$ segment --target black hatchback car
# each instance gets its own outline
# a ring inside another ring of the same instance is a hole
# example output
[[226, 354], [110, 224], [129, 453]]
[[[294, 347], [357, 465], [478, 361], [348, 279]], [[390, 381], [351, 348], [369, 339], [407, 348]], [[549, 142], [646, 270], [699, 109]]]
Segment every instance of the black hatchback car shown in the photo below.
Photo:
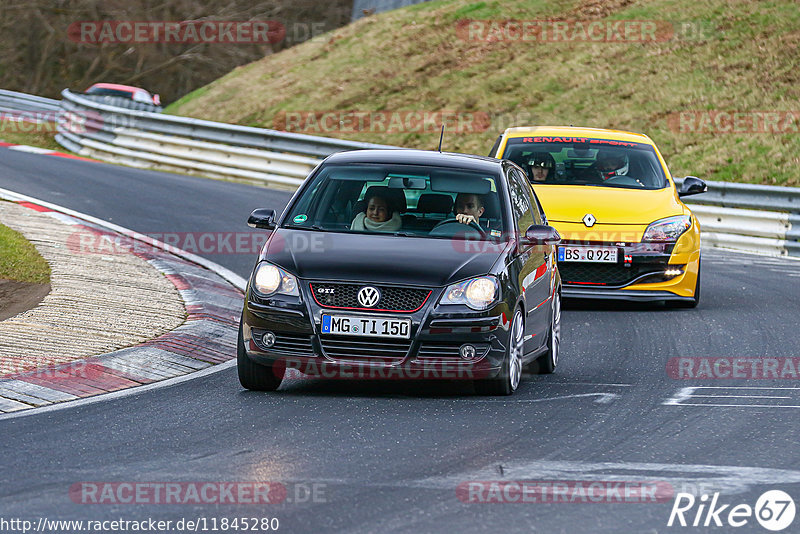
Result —
[[238, 342], [238, 376], [243, 387], [254, 390], [276, 390], [289, 369], [321, 376], [355, 378], [448, 378], [473, 380], [478, 394], [509, 395], [518, 387], [524, 365], [539, 373], [553, 373], [558, 361], [561, 325], [561, 283], [553, 252], [560, 238], [548, 223], [523, 171], [512, 162], [476, 156], [412, 150], [364, 150], [334, 154], [323, 161], [306, 179], [277, 221], [274, 210], [256, 209], [248, 219], [251, 226], [272, 231], [260, 254], [247, 286]]

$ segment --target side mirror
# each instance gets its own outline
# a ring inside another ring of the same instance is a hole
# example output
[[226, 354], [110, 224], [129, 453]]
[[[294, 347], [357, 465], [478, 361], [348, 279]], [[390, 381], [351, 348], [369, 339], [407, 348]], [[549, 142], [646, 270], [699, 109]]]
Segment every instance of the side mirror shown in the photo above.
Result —
[[678, 193], [679, 197], [693, 195], [708, 192], [707, 184], [702, 180], [693, 176], [687, 176], [684, 180], [682, 185]]
[[275, 219], [276, 214], [275, 210], [263, 208], [253, 210], [248, 219], [248, 227], [270, 230], [274, 230], [276, 226]]
[[561, 238], [558, 232], [554, 227], [546, 225], [532, 225], [526, 230], [523, 242], [524, 245], [540, 245], [551, 246], [559, 244], [561, 240]]

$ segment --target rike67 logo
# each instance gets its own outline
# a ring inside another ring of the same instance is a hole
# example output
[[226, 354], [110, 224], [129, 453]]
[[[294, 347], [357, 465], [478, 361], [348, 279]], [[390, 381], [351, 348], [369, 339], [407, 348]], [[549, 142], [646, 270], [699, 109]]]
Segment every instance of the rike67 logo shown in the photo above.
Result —
[[762, 494], [757, 500], [754, 507], [749, 504], [741, 503], [736, 505], [719, 503], [719, 493], [714, 493], [709, 501], [709, 495], [704, 494], [697, 498], [693, 495], [688, 493], [677, 493], [671, 512], [667, 526], [718, 527], [741, 527], [747, 525], [753, 517], [764, 528], [770, 531], [782, 531], [793, 523], [796, 512], [796, 507], [792, 497], [782, 490], [771, 490]]

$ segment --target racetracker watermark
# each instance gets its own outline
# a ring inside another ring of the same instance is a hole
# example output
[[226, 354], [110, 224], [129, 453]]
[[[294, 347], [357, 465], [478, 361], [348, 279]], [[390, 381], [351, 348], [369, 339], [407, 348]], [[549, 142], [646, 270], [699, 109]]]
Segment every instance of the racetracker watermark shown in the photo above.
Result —
[[29, 133], [42, 133], [57, 134], [59, 123], [63, 129], [74, 134], [82, 134], [95, 132], [101, 130], [103, 126], [103, 118], [99, 113], [88, 111], [79, 114], [58, 110], [60, 111], [44, 111], [40, 112], [26, 111], [6, 111], [0, 112], [0, 132]]
[[[163, 250], [156, 242], [164, 243], [168, 252], [186, 251], [195, 254], [247, 255], [258, 254], [270, 235], [264, 232], [167, 232], [142, 235], [140, 240], [123, 235], [86, 230], [77, 230], [67, 237], [67, 248], [71, 253], [81, 255], [108, 255], [143, 254], [157, 252]], [[304, 240], [305, 248], [309, 249], [322, 248], [323, 236], [313, 235]], [[293, 244], [295, 248], [302, 249], [303, 245], [298, 237]]]
[[81, 504], [131, 505], [148, 504], [183, 505], [202, 504], [252, 504], [257, 505], [285, 503], [326, 503], [326, 483], [304, 482], [288, 484], [277, 482], [232, 482], [226, 481], [184, 482], [75, 482], [69, 489], [69, 497], [74, 503]]
[[68, 38], [74, 42], [84, 44], [138, 44], [145, 43], [222, 44], [273, 44], [281, 42], [286, 36], [286, 28], [282, 23], [272, 20], [256, 21], [137, 21], [101, 20], [103, 21], [75, 21], [67, 28]]
[[[339, 363], [335, 364], [324, 361], [320, 362], [313, 358], [286, 358], [273, 368], [278, 371], [284, 368], [278, 366], [285, 365], [284, 378], [292, 379], [300, 379], [311, 377], [339, 380], [470, 380], [486, 378], [490, 370], [487, 366], [480, 363], [474, 365], [467, 361], [461, 364], [457, 361], [451, 362], [426, 362], [418, 365], [410, 364], [398, 366], [388, 366], [386, 360], [377, 357], [373, 359], [366, 358], [358, 363]], [[455, 350], [453, 356], [457, 358], [458, 354]]]
[[667, 361], [666, 372], [669, 377], [675, 379], [800, 379], [800, 357], [672, 357]]
[[792, 110], [752, 111], [738, 110], [695, 110], [671, 113], [666, 119], [670, 130], [676, 133], [728, 134], [795, 134], [800, 133], [800, 111]]
[[666, 42], [680, 40], [704, 40], [710, 38], [716, 31], [705, 21], [630, 20], [613, 20], [609, 19], [589, 20], [555, 20], [545, 19], [523, 20], [477, 20], [463, 19], [456, 22], [456, 32], [459, 39], [474, 42], [539, 43], [581, 42], [598, 43], [635, 43]]
[[320, 134], [384, 133], [388, 134], [405, 133], [439, 133], [443, 124], [449, 133], [466, 134], [482, 133], [492, 128], [492, 118], [489, 113], [480, 111], [389, 111], [329, 110], [327, 111], [290, 111], [280, 112], [273, 120], [273, 129], [297, 133]]
[[[250, 232], [173, 232], [151, 233], [134, 238], [117, 234], [86, 230], [77, 230], [67, 237], [67, 248], [72, 254], [89, 255], [145, 254], [165, 250], [172, 252], [182, 251], [197, 254], [246, 255], [258, 254], [270, 237], [269, 233], [260, 231]], [[270, 251], [274, 253], [287, 249], [297, 252], [322, 253], [330, 250], [330, 237], [320, 233], [300, 232], [287, 234], [277, 234], [272, 237]], [[159, 242], [165, 246], [163, 249]]]
[[570, 504], [583, 503], [587, 504], [594, 503], [610, 504], [617, 503], [663, 503], [671, 501], [674, 495], [673, 487], [669, 483], [661, 481], [603, 481], [589, 480], [581, 481], [469, 481], [459, 484], [456, 490], [457, 499], [465, 503], [521, 503], [542, 504], [561, 503]]

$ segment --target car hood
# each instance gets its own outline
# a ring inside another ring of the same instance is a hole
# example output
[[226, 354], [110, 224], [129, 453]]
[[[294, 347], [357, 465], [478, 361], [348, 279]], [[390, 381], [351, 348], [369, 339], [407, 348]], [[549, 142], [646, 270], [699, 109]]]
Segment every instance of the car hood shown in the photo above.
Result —
[[659, 219], [684, 213], [684, 207], [677, 199], [672, 186], [659, 190], [636, 190], [598, 186], [534, 185], [535, 191], [544, 209], [549, 221], [581, 223], [584, 216], [590, 213], [596, 218], [596, 224], [639, 224], [646, 225]]
[[489, 273], [493, 265], [508, 247], [506, 243], [496, 245], [486, 242], [470, 242], [454, 239], [441, 239], [310, 231], [279, 228], [271, 235], [261, 257], [281, 267], [303, 279], [313, 280], [363, 281], [432, 287], [443, 286], [456, 281]]

